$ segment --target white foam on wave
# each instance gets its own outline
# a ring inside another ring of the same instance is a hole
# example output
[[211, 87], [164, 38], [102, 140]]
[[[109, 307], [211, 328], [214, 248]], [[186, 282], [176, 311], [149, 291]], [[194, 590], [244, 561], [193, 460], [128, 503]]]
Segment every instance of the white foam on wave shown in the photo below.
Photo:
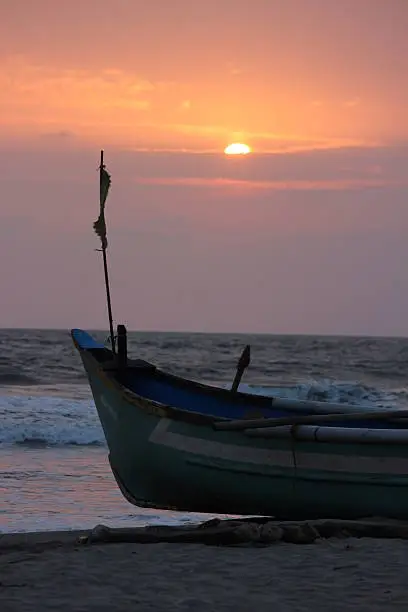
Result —
[[[0, 444], [89, 445], [106, 445], [104, 434], [92, 399], [74, 399], [64, 396], [34, 394], [28, 395], [0, 395]], [[241, 384], [239, 390], [250, 394], [282, 397], [283, 398], [330, 402], [386, 408], [407, 406], [407, 390], [381, 390], [367, 387], [357, 383], [324, 381], [277, 385], [272, 386]]]
[[402, 403], [406, 405], [407, 401], [406, 393], [402, 394], [396, 391], [391, 391], [387, 389], [377, 389], [363, 385], [357, 382], [335, 382], [328, 380], [315, 381], [293, 384], [290, 383], [278, 385], [254, 385], [241, 383], [239, 387], [239, 391], [246, 393], [257, 395], [274, 396], [287, 399], [292, 399], [338, 403], [342, 403], [350, 405], [359, 405], [388, 408], [396, 407]]
[[77, 400], [59, 397], [35, 396], [7, 396], [0, 396], [0, 444], [27, 443], [41, 443], [49, 445], [100, 445], [105, 444], [103, 432], [92, 400]]

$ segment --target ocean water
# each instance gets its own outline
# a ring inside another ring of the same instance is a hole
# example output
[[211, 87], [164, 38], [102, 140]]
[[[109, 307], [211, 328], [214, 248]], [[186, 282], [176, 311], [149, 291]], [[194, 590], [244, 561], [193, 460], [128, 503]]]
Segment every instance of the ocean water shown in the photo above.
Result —
[[[154, 522], [173, 523], [198, 520], [198, 515], [139, 509], [123, 500], [108, 466], [106, 445], [80, 359], [73, 347], [68, 330], [0, 330], [0, 532], [29, 531], [92, 527], [102, 522], [111, 526], [138, 525]], [[146, 359], [169, 371], [193, 379], [224, 386], [231, 385], [239, 356], [246, 343], [251, 345], [251, 364], [244, 376], [242, 387], [248, 392], [369, 406], [408, 408], [408, 339], [385, 338], [155, 333], [129, 333], [129, 354]], [[107, 334], [95, 331], [94, 336], [103, 341]]]

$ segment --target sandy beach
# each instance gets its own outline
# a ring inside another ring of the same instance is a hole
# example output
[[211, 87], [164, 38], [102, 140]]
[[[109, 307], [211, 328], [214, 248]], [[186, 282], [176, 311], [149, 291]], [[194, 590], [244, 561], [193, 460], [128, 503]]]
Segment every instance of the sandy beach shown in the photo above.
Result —
[[219, 547], [200, 544], [79, 544], [77, 538], [86, 532], [52, 532], [31, 534], [4, 534], [0, 539], [0, 607], [3, 612], [94, 610], [107, 611], [132, 609], [189, 611], [224, 610], [244, 611], [251, 610], [303, 611], [318, 610], [334, 612], [347, 610], [370, 611], [406, 610], [407, 595], [406, 564], [408, 553], [408, 541], [364, 538], [320, 539], [312, 544], [299, 545], [280, 542], [267, 546], [241, 546]]

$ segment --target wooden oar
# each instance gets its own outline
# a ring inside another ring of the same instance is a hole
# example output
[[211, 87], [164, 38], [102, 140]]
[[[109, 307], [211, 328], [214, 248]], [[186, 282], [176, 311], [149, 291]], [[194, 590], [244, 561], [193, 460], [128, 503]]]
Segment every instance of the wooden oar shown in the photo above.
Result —
[[408, 410], [392, 411], [370, 411], [354, 413], [339, 413], [287, 416], [289, 417], [267, 418], [242, 420], [220, 421], [213, 423], [214, 429], [227, 431], [238, 430], [242, 430], [254, 428], [277, 427], [285, 425], [319, 424], [324, 423], [340, 421], [379, 420], [388, 420], [392, 418], [399, 418], [408, 417]]
[[246, 345], [244, 349], [238, 362], [237, 367], [237, 371], [232, 385], [231, 392], [236, 392], [237, 391], [243, 375], [245, 370], [250, 364], [250, 345]]

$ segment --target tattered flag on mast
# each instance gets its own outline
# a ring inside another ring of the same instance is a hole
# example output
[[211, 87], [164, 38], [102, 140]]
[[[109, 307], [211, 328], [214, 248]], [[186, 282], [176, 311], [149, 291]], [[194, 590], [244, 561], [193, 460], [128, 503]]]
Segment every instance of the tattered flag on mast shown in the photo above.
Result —
[[107, 256], [106, 252], [107, 246], [106, 226], [105, 217], [105, 204], [111, 182], [110, 174], [106, 171], [104, 163], [104, 153], [101, 149], [100, 160], [100, 165], [99, 169], [100, 173], [100, 213], [98, 219], [93, 225], [94, 230], [101, 240], [106, 292], [108, 313], [110, 330], [110, 335], [112, 350], [112, 352], [115, 356], [115, 339], [113, 327], [113, 321], [108, 273]]
[[107, 237], [105, 217], [105, 204], [111, 183], [111, 178], [109, 174], [106, 170], [103, 161], [103, 156], [101, 156], [100, 175], [100, 211], [98, 219], [94, 222], [93, 227], [96, 233], [101, 240], [103, 250], [107, 249]]

